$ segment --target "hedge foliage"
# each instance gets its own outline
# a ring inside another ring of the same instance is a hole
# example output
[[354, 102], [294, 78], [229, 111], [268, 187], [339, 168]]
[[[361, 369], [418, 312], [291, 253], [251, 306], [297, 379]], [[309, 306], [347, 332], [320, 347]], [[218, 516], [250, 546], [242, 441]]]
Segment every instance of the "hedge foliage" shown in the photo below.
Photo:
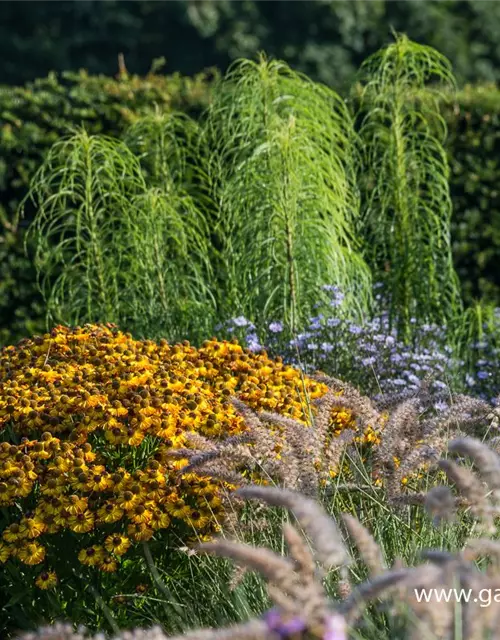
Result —
[[385, 44], [393, 28], [397, 32], [405, 32], [412, 41], [432, 46], [449, 58], [459, 83], [500, 81], [500, 49], [497, 44], [500, 25], [500, 4], [489, 0], [420, 0], [411, 2], [387, 0], [310, 0], [288, 3], [286, 12], [280, 2], [261, 2], [257, 0], [230, 3], [226, 0], [159, 2], [152, 0], [61, 2], [38, 0], [27, 5], [18, 2], [0, 3], [0, 83], [15, 85], [46, 75], [50, 70], [87, 69], [92, 73], [114, 74], [117, 52], [123, 52], [130, 70], [142, 74], [146, 72], [152, 59], [163, 56], [168, 60], [168, 69], [192, 75], [204, 66], [216, 66], [223, 71], [238, 57], [252, 58], [260, 51], [287, 61], [293, 69], [305, 73], [313, 80], [333, 86], [337, 90], [350, 86], [361, 62]]
[[[85, 72], [64, 74], [59, 77], [54, 74], [21, 87], [0, 87], [0, 344], [13, 343], [21, 337], [44, 330], [44, 304], [37, 287], [31, 246], [26, 257], [24, 250], [25, 232], [34, 212], [27, 209], [24, 219], [18, 217], [18, 206], [37, 167], [51, 145], [70, 129], [82, 125], [90, 132], [118, 136], [142, 115], [157, 108], [183, 111], [195, 116], [208, 104], [212, 70], [190, 78], [176, 74], [169, 76], [161, 75], [154, 69], [144, 77], [129, 74], [123, 69], [116, 77], [92, 76]], [[494, 86], [469, 86], [442, 103], [442, 112], [448, 124], [453, 210], [452, 234], [455, 262], [467, 300], [484, 296], [500, 305], [500, 273], [496, 267], [500, 254], [500, 191], [497, 185], [500, 159], [499, 153], [500, 91]]]
[[453, 206], [452, 235], [454, 258], [466, 300], [483, 297], [500, 305], [500, 271], [498, 267], [500, 256], [500, 90], [493, 85], [467, 86], [459, 94], [456, 101], [443, 104], [443, 113], [448, 125], [448, 143]]
[[211, 70], [190, 78], [176, 74], [168, 76], [158, 74], [154, 64], [152, 71], [144, 77], [128, 74], [124, 68], [116, 77], [90, 76], [85, 72], [64, 74], [60, 77], [54, 74], [21, 87], [0, 87], [0, 344], [14, 341], [21, 337], [44, 329], [43, 302], [38, 292], [31, 248], [28, 246], [28, 258], [24, 252], [24, 235], [33, 213], [28, 207], [24, 219], [19, 220], [18, 209], [33, 175], [51, 145], [72, 128], [84, 126], [89, 133], [104, 133], [111, 136], [120, 136], [124, 129], [146, 113], [156, 108], [179, 110], [195, 116], [207, 104]]

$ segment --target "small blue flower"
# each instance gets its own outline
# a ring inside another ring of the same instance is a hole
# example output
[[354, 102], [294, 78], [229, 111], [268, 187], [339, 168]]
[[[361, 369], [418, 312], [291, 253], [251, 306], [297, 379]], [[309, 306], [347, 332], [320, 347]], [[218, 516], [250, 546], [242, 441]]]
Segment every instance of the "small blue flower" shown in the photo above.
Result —
[[310, 319], [311, 321], [309, 328], [311, 330], [316, 330], [321, 329], [321, 320], [322, 316], [318, 316]]
[[234, 325], [240, 327], [244, 327], [248, 325], [249, 321], [243, 316], [238, 316], [240, 317], [233, 318], [232, 321]]
[[246, 337], [247, 346], [250, 351], [254, 352], [259, 351], [263, 349], [263, 346], [260, 344], [258, 336], [254, 333], [249, 333]]
[[354, 324], [350, 324], [349, 327], [349, 332], [355, 335], [357, 335], [361, 334], [363, 330], [362, 329], [360, 326]]
[[467, 386], [473, 386], [475, 385], [475, 381], [473, 377], [468, 373], [467, 373], [465, 377], [465, 381]]
[[433, 382], [433, 386], [437, 389], [439, 389], [443, 390], [448, 388], [448, 387], [445, 383], [440, 380], [436, 380]]
[[478, 379], [483, 380], [489, 377], [489, 373], [481, 370], [482, 371], [478, 371], [477, 374], [476, 373]]
[[444, 401], [438, 401], [434, 403], [434, 407], [436, 411], [441, 412], [445, 411], [449, 408], [448, 404]]
[[338, 326], [341, 322], [342, 321], [338, 318], [330, 318], [328, 319], [327, 320], [327, 326], [330, 327], [334, 327]]
[[269, 330], [273, 333], [279, 333], [283, 331], [283, 324], [280, 322], [271, 322], [269, 325]]
[[336, 285], [323, 285], [322, 288], [325, 291], [335, 293], [339, 291], [339, 287]]

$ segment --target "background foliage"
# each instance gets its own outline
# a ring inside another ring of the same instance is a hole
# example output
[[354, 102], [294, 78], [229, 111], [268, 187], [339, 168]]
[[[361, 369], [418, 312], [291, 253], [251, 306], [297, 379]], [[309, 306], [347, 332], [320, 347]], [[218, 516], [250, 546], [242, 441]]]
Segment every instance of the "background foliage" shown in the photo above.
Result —
[[123, 52], [129, 69], [135, 73], [146, 74], [152, 59], [165, 55], [169, 70], [191, 75], [207, 65], [216, 65], [223, 71], [235, 57], [252, 57], [260, 50], [286, 61], [294, 68], [338, 89], [348, 84], [364, 59], [385, 44], [392, 28], [406, 33], [412, 40], [434, 47], [450, 59], [459, 83], [466, 81], [494, 81], [500, 79], [500, 50], [498, 34], [500, 29], [500, 4], [486, 0], [412, 0], [401, 2], [389, 0], [312, 0], [290, 3], [274, 2], [213, 0], [165, 2], [151, 0], [107, 1], [89, 0], [83, 3], [39, 1], [0, 3], [0, 55], [3, 62], [0, 72], [0, 82], [15, 84], [45, 76], [50, 70], [87, 69], [92, 73], [115, 74], [117, 53]]
[[443, 102], [442, 111], [448, 125], [448, 147], [451, 175], [450, 179], [454, 213], [452, 219], [452, 237], [455, 265], [461, 281], [465, 300], [484, 297], [491, 303], [500, 303], [500, 274], [498, 267], [500, 256], [500, 191], [498, 183], [500, 164], [500, 91], [491, 85], [465, 87], [459, 94], [456, 101]]

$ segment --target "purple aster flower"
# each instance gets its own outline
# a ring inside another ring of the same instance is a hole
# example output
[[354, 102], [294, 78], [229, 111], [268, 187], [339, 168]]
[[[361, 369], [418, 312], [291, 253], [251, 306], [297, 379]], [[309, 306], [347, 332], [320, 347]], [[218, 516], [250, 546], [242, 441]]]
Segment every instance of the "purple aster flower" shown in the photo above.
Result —
[[335, 293], [339, 291], [339, 287], [336, 285], [323, 285], [322, 288], [325, 291]]
[[309, 328], [311, 330], [316, 330], [321, 329], [321, 320], [322, 316], [318, 316], [310, 319], [311, 321]]
[[357, 325], [353, 324], [350, 324], [349, 327], [349, 332], [355, 335], [359, 335], [363, 331], [361, 327]]
[[249, 321], [243, 316], [238, 316], [240, 317], [233, 318], [232, 321], [234, 325], [240, 327], [244, 327], [248, 325]]
[[273, 333], [279, 333], [283, 331], [283, 324], [280, 322], [271, 322], [269, 325], [269, 330]]
[[414, 385], [418, 385], [420, 381], [420, 379], [414, 374], [410, 373], [407, 376], [408, 381]]
[[342, 321], [338, 318], [330, 318], [328, 319], [327, 320], [327, 326], [330, 327], [334, 327], [338, 326], [341, 322]]
[[477, 372], [477, 378], [481, 380], [485, 379], [489, 377], [489, 373], [481, 370]]
[[255, 352], [260, 350], [263, 348], [259, 341], [259, 339], [257, 335], [253, 333], [246, 335], [246, 340], [248, 348], [250, 351]]
[[475, 381], [473, 377], [469, 374], [467, 373], [465, 377], [465, 381], [467, 386], [473, 386], [475, 385]]
[[438, 389], [445, 390], [443, 389], [447, 389], [447, 385], [443, 382], [439, 380], [435, 380], [433, 383], [433, 386]]
[[365, 358], [361, 361], [363, 365], [364, 366], [369, 366], [375, 364], [376, 360], [376, 358], [372, 356], [370, 357]]
[[445, 411], [449, 408], [448, 404], [444, 401], [441, 400], [434, 403], [434, 407], [436, 411], [441, 412]]
[[325, 352], [330, 352], [334, 349], [334, 345], [330, 343], [324, 342], [322, 343], [321, 344], [321, 349]]

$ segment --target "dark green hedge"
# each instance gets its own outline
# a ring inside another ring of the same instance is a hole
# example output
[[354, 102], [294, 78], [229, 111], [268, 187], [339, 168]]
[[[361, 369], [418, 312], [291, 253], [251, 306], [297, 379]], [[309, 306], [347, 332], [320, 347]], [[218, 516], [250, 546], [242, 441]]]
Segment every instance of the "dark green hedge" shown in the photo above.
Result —
[[207, 104], [212, 70], [190, 78], [176, 75], [166, 76], [151, 72], [146, 77], [130, 76], [123, 70], [119, 77], [91, 76], [84, 72], [64, 74], [61, 78], [53, 74], [22, 87], [0, 87], [0, 346], [43, 328], [43, 303], [37, 290], [33, 262], [24, 252], [24, 235], [33, 213], [28, 209], [23, 220], [17, 220], [18, 205], [25, 195], [30, 180], [50, 146], [73, 127], [83, 125], [90, 132], [117, 136], [140, 115], [154, 108], [180, 110], [196, 116]]
[[463, 287], [463, 291], [467, 301], [483, 296], [500, 305], [500, 91], [494, 86], [470, 86], [459, 92], [456, 101], [443, 104], [443, 113], [447, 119], [449, 134], [448, 147], [451, 172], [451, 188], [454, 211], [452, 227], [452, 237], [455, 262]]

